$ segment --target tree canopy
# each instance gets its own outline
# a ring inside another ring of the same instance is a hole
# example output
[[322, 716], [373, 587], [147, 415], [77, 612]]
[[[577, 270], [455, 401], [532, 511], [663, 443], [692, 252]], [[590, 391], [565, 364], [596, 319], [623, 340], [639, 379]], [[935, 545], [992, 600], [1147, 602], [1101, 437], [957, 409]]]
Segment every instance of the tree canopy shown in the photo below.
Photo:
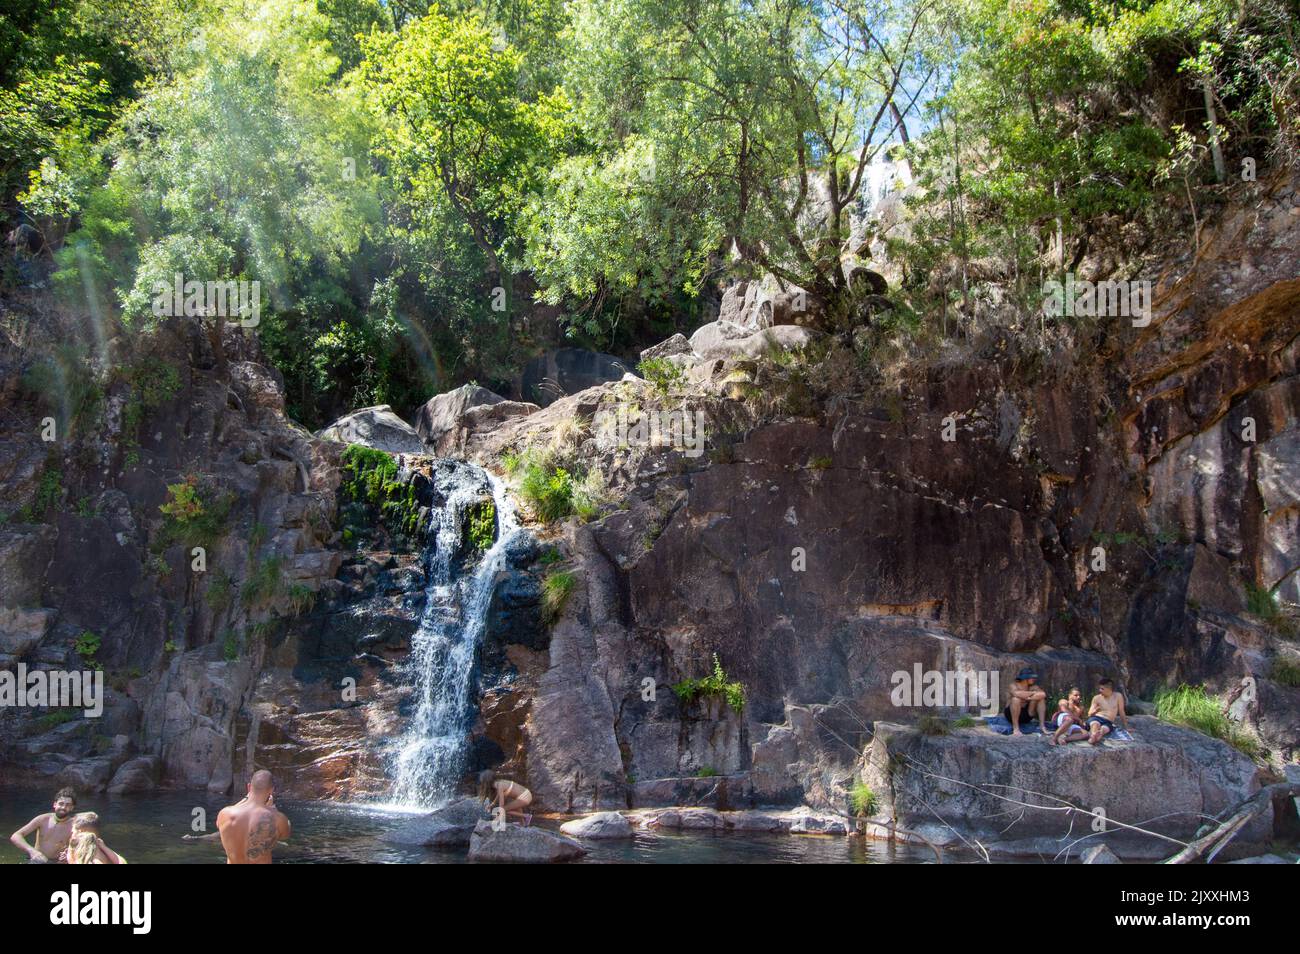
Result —
[[50, 280], [69, 308], [90, 309], [138, 332], [153, 323], [152, 290], [177, 273], [196, 280], [260, 282], [262, 343], [285, 376], [292, 414], [313, 426], [357, 404], [389, 402], [405, 412], [436, 390], [473, 380], [504, 389], [532, 353], [563, 340], [627, 353], [698, 322], [728, 280], [757, 277], [803, 291], [828, 330], [849, 330], [860, 318], [849, 278], [859, 253], [848, 240], [877, 165], [902, 160], [917, 179], [911, 235], [892, 249], [907, 277], [891, 294], [895, 307], [946, 331], [952, 314], [970, 313], [970, 275], [993, 260], [1026, 296], [1045, 271], [1077, 265], [1106, 229], [1189, 216], [1196, 223], [1248, 160], [1261, 170], [1295, 163], [1300, 136], [1300, 58], [1294, 0], [1267, 0], [1249, 7], [1217, 0], [454, 0], [428, 6], [375, 0], [15, 0], [0, 19], [0, 181], [10, 219], [36, 227], [56, 259]]

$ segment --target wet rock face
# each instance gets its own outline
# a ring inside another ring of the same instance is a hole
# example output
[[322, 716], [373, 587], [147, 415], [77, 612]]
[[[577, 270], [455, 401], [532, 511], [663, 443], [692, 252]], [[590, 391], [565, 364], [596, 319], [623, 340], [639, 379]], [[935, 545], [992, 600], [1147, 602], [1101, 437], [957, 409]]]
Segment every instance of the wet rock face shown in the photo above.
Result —
[[234, 731], [233, 760], [240, 777], [246, 772], [250, 745], [255, 766], [270, 768], [277, 781], [277, 790], [302, 798], [351, 799], [379, 797], [388, 791], [389, 781], [380, 746], [375, 741], [401, 731], [409, 688], [398, 670], [405, 660], [424, 605], [426, 578], [421, 557], [408, 554], [359, 553], [348, 560], [312, 611], [297, 620], [269, 647], [255, 679], [245, 691], [245, 700]]

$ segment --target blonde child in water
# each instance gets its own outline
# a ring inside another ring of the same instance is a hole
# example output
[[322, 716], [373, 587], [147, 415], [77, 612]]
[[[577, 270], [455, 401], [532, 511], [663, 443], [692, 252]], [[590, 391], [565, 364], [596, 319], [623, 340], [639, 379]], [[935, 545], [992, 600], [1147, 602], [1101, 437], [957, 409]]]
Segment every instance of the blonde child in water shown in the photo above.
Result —
[[75, 816], [73, 820], [72, 832], [67, 850], [67, 863], [72, 864], [124, 864], [125, 860], [105, 844], [99, 834], [99, 816], [93, 812], [85, 812]]

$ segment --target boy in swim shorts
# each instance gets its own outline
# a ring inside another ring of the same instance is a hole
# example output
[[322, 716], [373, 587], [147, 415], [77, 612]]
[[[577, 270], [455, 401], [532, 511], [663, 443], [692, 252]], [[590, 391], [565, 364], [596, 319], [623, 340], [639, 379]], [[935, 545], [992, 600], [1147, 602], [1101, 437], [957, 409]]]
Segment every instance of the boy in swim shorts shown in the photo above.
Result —
[[1089, 708], [1087, 723], [1089, 733], [1088, 740], [1091, 745], [1099, 745], [1105, 736], [1113, 730], [1117, 721], [1122, 729], [1128, 730], [1124, 695], [1115, 691], [1113, 681], [1107, 677], [1098, 682], [1098, 694], [1094, 696]]
[[1088, 737], [1085, 729], [1086, 715], [1083, 708], [1081, 691], [1076, 687], [1072, 687], [1065, 698], [1058, 700], [1058, 711], [1054, 714], [1051, 726], [1056, 730], [1049, 740], [1050, 744], [1055, 745]]

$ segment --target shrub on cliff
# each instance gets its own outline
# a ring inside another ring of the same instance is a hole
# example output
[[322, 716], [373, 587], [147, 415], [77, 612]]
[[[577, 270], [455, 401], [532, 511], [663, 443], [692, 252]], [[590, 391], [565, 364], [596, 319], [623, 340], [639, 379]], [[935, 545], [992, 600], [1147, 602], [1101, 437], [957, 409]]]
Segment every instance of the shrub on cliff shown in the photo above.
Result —
[[562, 519], [573, 512], [574, 480], [569, 470], [554, 464], [545, 456], [526, 454], [521, 466], [518, 488], [520, 494], [537, 517], [543, 521], [550, 522]]
[[222, 493], [204, 483], [198, 475], [190, 474], [181, 482], [168, 485], [168, 499], [158, 507], [164, 518], [162, 529], [155, 539], [153, 549], [160, 551], [174, 544], [180, 543], [190, 546], [209, 546], [222, 535], [233, 501], [232, 495]]
[[688, 704], [702, 697], [714, 697], [723, 699], [730, 708], [738, 714], [742, 712], [746, 701], [746, 692], [743, 684], [738, 681], [728, 679], [716, 653], [713, 656], [713, 669], [710, 675], [700, 679], [688, 678], [672, 686], [674, 692], [682, 702]]
[[671, 392], [683, 386], [685, 379], [685, 373], [681, 367], [666, 358], [651, 358], [641, 361], [638, 365], [638, 370], [652, 385], [660, 395], [667, 395]]

